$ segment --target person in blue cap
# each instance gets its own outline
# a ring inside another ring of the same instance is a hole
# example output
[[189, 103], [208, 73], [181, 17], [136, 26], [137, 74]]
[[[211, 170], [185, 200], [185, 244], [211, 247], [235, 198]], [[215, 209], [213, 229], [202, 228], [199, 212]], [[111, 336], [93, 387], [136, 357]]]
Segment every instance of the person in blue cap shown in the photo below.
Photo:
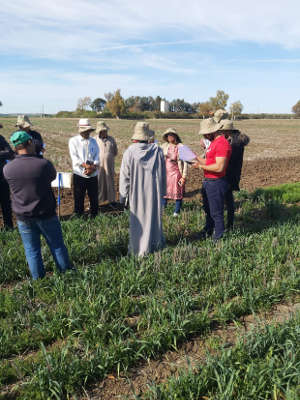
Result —
[[12, 201], [12, 208], [16, 216], [18, 228], [23, 242], [27, 262], [33, 279], [44, 278], [45, 272], [41, 252], [41, 245], [40, 236], [43, 235], [50, 249], [57, 267], [60, 272], [64, 272], [68, 269], [72, 269], [67, 249], [64, 243], [60, 223], [56, 214], [56, 201], [51, 187], [51, 183], [56, 177], [56, 171], [51, 162], [43, 158], [38, 157], [35, 153], [35, 147], [31, 137], [26, 131], [17, 131], [12, 134], [10, 140], [17, 154], [13, 160], [4, 166], [3, 170], [4, 176], [8, 183], [11, 191]]

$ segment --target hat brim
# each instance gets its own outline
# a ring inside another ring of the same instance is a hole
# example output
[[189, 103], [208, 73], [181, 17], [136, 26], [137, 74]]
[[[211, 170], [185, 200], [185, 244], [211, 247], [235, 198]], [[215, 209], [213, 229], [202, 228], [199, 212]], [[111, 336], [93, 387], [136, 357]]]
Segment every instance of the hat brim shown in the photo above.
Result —
[[16, 127], [24, 129], [29, 128], [33, 127], [31, 126], [33, 125], [27, 122], [24, 123], [14, 125], [16, 126], [14, 127]]
[[168, 142], [168, 139], [167, 139], [170, 134], [172, 136], [175, 137], [176, 140], [179, 144], [181, 141], [181, 140], [178, 134], [171, 131], [167, 132], [163, 135], [163, 140], [167, 142]]
[[221, 130], [219, 128], [211, 130], [203, 131], [200, 129], [199, 131], [199, 135], [206, 135], [218, 132], [218, 130]]
[[96, 134], [100, 134], [99, 133], [104, 131], [108, 132], [110, 128], [108, 127], [106, 128], [102, 129], [104, 128], [98, 129], [96, 128], [95, 130]]
[[83, 133], [95, 131], [95, 128], [94, 128], [90, 126], [85, 126], [87, 127], [79, 127], [79, 128], [78, 132], [81, 133]]

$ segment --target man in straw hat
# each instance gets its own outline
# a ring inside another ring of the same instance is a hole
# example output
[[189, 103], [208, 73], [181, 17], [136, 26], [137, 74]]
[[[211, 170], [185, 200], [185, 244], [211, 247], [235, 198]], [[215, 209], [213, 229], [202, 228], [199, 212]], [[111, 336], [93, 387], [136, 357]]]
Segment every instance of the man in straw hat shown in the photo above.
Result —
[[99, 149], [96, 140], [90, 137], [91, 132], [95, 130], [90, 124], [89, 120], [85, 118], [79, 119], [78, 128], [78, 134], [69, 140], [69, 150], [72, 162], [73, 170], [73, 181], [74, 203], [74, 211], [77, 216], [82, 216], [84, 212], [84, 200], [86, 191], [88, 195], [90, 204], [90, 211], [91, 217], [95, 217], [98, 212], [98, 174], [97, 170], [99, 165]]
[[223, 235], [224, 231], [224, 201], [226, 193], [228, 189], [228, 184], [225, 178], [226, 170], [231, 154], [231, 147], [229, 143], [225, 138], [223, 133], [219, 130], [222, 128], [222, 124], [217, 122], [212, 118], [201, 121], [199, 134], [204, 135], [205, 138], [211, 141], [211, 143], [206, 153], [206, 159], [198, 157], [198, 162], [193, 165], [193, 166], [204, 170], [204, 178], [202, 190], [203, 204], [206, 215], [206, 224], [200, 235], [204, 237], [210, 236], [214, 233], [213, 237], [215, 241], [219, 240]]
[[127, 198], [130, 208], [130, 232], [129, 253], [140, 256], [150, 253], [162, 248], [164, 244], [164, 239], [162, 225], [162, 201], [166, 188], [166, 177], [165, 162], [163, 152], [155, 143], [149, 144], [148, 141], [152, 133], [149, 128], [149, 124], [142, 122], [138, 122], [135, 126], [132, 138], [133, 143], [124, 153], [120, 173], [120, 181], [119, 186], [120, 198], [120, 202], [125, 203]]
[[40, 133], [36, 131], [31, 129], [32, 125], [31, 121], [27, 115], [19, 115], [17, 118], [16, 127], [20, 130], [27, 132], [32, 138], [32, 142], [34, 146], [34, 154], [40, 157], [42, 157], [45, 150], [45, 145], [44, 145], [42, 137]]
[[[6, 164], [8, 160], [14, 159], [14, 153], [10, 146], [2, 135], [0, 135], [0, 200], [2, 211], [4, 227], [6, 229], [13, 229], [12, 212], [10, 196], [10, 192], [8, 184], [4, 177], [3, 173], [3, 169]], [[2, 129], [2, 124], [0, 124], [0, 129]]]
[[104, 121], [98, 121], [96, 128], [96, 134], [95, 138], [98, 145], [101, 156], [100, 161], [98, 173], [98, 198], [100, 204], [106, 202], [111, 203], [115, 203], [116, 199], [115, 195], [114, 180], [115, 173], [114, 168], [115, 158], [117, 155], [118, 151], [116, 142], [114, 138], [108, 134], [109, 129], [110, 129]]
[[17, 219], [17, 224], [24, 246], [27, 262], [33, 279], [44, 278], [45, 272], [41, 252], [41, 247], [40, 236], [43, 235], [50, 249], [57, 267], [60, 272], [64, 272], [68, 269], [72, 268], [66, 247], [64, 244], [60, 223], [56, 214], [56, 201], [51, 187], [51, 183], [56, 177], [56, 170], [50, 161], [35, 156], [35, 146], [30, 135], [24, 131], [18, 131], [12, 134], [10, 140], [17, 153], [16, 157], [3, 168], [4, 175], [10, 186], [12, 197], [12, 207]]

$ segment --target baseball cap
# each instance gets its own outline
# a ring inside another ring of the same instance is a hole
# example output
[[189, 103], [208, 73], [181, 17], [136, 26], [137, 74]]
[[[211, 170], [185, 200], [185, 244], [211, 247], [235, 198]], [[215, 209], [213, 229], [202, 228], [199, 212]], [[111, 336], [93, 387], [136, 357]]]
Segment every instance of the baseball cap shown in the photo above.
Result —
[[11, 135], [10, 140], [13, 145], [15, 147], [26, 142], [30, 140], [32, 140], [32, 138], [27, 132], [23, 131], [16, 131]]

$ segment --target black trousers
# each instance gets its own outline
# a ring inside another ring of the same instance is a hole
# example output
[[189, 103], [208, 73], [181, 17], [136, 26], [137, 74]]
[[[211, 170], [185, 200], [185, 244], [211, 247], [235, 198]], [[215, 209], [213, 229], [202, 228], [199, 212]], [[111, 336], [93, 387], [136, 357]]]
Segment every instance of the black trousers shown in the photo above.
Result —
[[74, 204], [74, 212], [78, 215], [83, 215], [84, 211], [84, 200], [86, 192], [87, 192], [89, 198], [90, 206], [90, 213], [92, 216], [96, 216], [98, 212], [98, 178], [97, 176], [89, 178], [85, 178], [80, 176], [76, 174], [73, 174], [73, 182]]
[[9, 228], [13, 228], [12, 213], [9, 185], [5, 179], [0, 179], [0, 200], [2, 211], [3, 217], [4, 227]]
[[225, 195], [225, 203], [227, 210], [227, 229], [229, 230], [233, 228], [234, 220], [235, 207], [233, 193], [231, 186]]

